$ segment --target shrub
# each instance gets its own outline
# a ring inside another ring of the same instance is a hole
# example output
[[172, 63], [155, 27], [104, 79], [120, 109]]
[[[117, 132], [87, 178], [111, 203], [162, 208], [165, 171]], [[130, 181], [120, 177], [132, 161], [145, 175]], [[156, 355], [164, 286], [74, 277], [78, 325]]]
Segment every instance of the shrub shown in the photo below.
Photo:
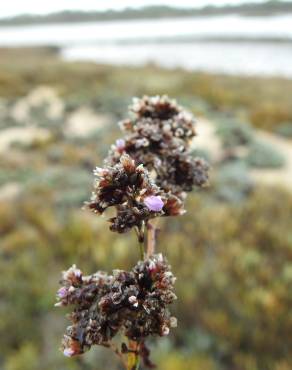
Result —
[[257, 142], [253, 143], [246, 158], [246, 161], [250, 166], [258, 168], [279, 168], [285, 165], [285, 159], [282, 154], [270, 145], [259, 141], [255, 141]]
[[216, 196], [218, 199], [229, 202], [239, 202], [244, 200], [250, 193], [254, 187], [253, 181], [249, 175], [247, 167], [244, 162], [238, 161], [234, 161], [223, 165], [219, 167], [213, 188]]
[[[274, 369], [281, 364], [290, 363], [289, 359], [292, 349], [289, 334], [292, 328], [292, 322], [288, 307], [291, 303], [291, 295], [287, 290], [291, 280], [291, 264], [288, 257], [291, 250], [292, 231], [289, 225], [292, 202], [292, 194], [269, 188], [259, 188], [241, 205], [206, 204], [206, 201], [195, 197], [191, 206], [191, 211], [178, 236], [176, 230], [168, 230], [172, 242], [167, 249], [172, 261], [176, 261], [175, 266], [183, 275], [183, 279], [178, 281], [179, 291], [186, 303], [183, 311], [178, 315], [178, 319], [184, 327], [179, 335], [181, 341], [185, 341], [184, 330], [195, 333], [199, 329], [203, 329], [212, 344], [200, 350], [212, 354], [223, 369], [241, 369], [250, 370], [251, 364], [257, 370]], [[192, 234], [189, 230], [197, 224], [196, 232]], [[184, 247], [178, 251], [173, 246], [178, 244]], [[192, 341], [190, 349], [194, 348]], [[203, 221], [207, 219], [208, 225]]]
[[[160, 346], [154, 344], [154, 356], [161, 369], [167, 368], [171, 357], [179, 370], [185, 369], [182, 355], [186, 356], [188, 365], [195, 370], [214, 366], [225, 370], [238, 369], [251, 370], [281, 369], [289, 369], [291, 349], [290, 335], [292, 327], [290, 314], [291, 298], [289, 287], [291, 283], [291, 264], [289, 260], [292, 238], [290, 220], [292, 197], [290, 193], [271, 188], [261, 188], [251, 193], [245, 202], [226, 204], [195, 195], [189, 199], [187, 214], [181, 219], [175, 219], [164, 225], [166, 232], [160, 234], [159, 240], [167, 252], [175, 274], [180, 276], [176, 284], [176, 293], [185, 304], [174, 306], [173, 313], [178, 317], [179, 327], [174, 331], [172, 341], [162, 340]], [[114, 370], [119, 369], [112, 361], [112, 357], [97, 351], [87, 355], [84, 360], [66, 361], [56, 353], [64, 321], [52, 314], [53, 294], [61, 266], [74, 263], [82, 264], [88, 272], [108, 265], [111, 270], [117, 263], [128, 268], [135, 263], [135, 256], [132, 250], [136, 245], [133, 237], [120, 238], [113, 233], [104, 233], [104, 222], [96, 222], [93, 216], [80, 211], [63, 211], [53, 207], [52, 196], [48, 193], [34, 189], [17, 200], [4, 201], [0, 203], [1, 246], [0, 265], [3, 277], [1, 281], [0, 331], [1, 361], [10, 369], [40, 364], [43, 370], [66, 369], [82, 370], [92, 368], [101, 369], [107, 366]]]
[[292, 138], [292, 122], [285, 122], [287, 123], [283, 123], [278, 126], [276, 126], [275, 131], [277, 134], [286, 138]]
[[253, 138], [253, 132], [250, 124], [233, 121], [226, 121], [218, 124], [217, 133], [222, 142], [224, 148], [233, 148], [239, 146], [244, 146], [248, 145], [252, 142]]

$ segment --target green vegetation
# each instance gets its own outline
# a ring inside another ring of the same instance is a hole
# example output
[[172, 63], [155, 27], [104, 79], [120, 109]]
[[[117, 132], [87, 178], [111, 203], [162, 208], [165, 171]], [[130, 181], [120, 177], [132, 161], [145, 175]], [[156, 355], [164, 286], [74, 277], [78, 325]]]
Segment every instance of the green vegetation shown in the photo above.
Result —
[[238, 203], [246, 200], [246, 197], [251, 193], [254, 188], [254, 184], [248, 172], [248, 168], [244, 162], [240, 161], [230, 161], [221, 166], [216, 177], [216, 180], [214, 180], [214, 187], [216, 190], [216, 198], [225, 202]]
[[223, 145], [226, 149], [235, 147], [239, 146], [243, 146], [247, 145], [251, 143], [253, 139], [253, 132], [250, 126], [246, 123], [236, 122], [228, 120], [224, 120], [224, 121], [219, 123], [217, 131], [217, 134], [221, 140]]
[[251, 147], [246, 159], [248, 164], [254, 167], [261, 168], [276, 168], [284, 166], [285, 161], [284, 157], [279, 153], [271, 146], [261, 142], [255, 141]]
[[24, 15], [8, 18], [0, 19], [0, 26], [12, 26], [32, 24], [68, 23], [81, 22], [105, 21], [118, 20], [141, 19], [150, 19], [177, 17], [204, 16], [211, 16], [233, 14], [238, 14], [246, 16], [266, 16], [278, 14], [287, 14], [287, 12], [292, 12], [292, 4], [288, 2], [276, 1], [271, 0], [260, 4], [251, 2], [239, 5], [215, 6], [208, 6], [201, 8], [176, 8], [168, 6], [149, 6], [138, 9], [130, 8], [120, 11], [115, 11], [111, 10], [99, 12], [69, 11], [65, 11], [44, 15]]
[[[152, 65], [145, 67], [116, 67], [86, 63], [66, 63], [59, 60], [55, 49], [51, 48], [34, 49], [0, 49], [0, 95], [4, 98], [13, 98], [25, 95], [35, 87], [41, 85], [49, 85], [55, 87], [68, 103], [69, 107], [79, 106], [85, 102], [95, 109], [106, 112], [111, 111], [120, 116], [124, 113], [131, 96], [163, 94], [167, 93], [172, 96], [176, 96], [183, 104], [187, 104], [194, 112], [207, 114], [215, 113], [216, 117], [232, 114], [235, 118], [249, 122], [255, 127], [272, 131], [282, 122], [292, 121], [292, 107], [291, 103], [292, 89], [292, 81], [284, 78], [271, 78], [239, 77], [190, 72], [179, 69], [173, 70], [165, 70]], [[23, 63], [17, 63], [20, 57]]]
[[[0, 150], [0, 270], [0, 368], [4, 370], [119, 370], [118, 364], [108, 351], [96, 348], [82, 358], [70, 359], [64, 357], [58, 349], [65, 326], [62, 313], [53, 307], [61, 269], [66, 268], [75, 263], [90, 274], [99, 269], [129, 268], [134, 264], [139, 254], [132, 253], [136, 245], [135, 236], [131, 234], [120, 236], [105, 230], [105, 220], [80, 209], [84, 201], [89, 198], [93, 180], [92, 169], [101, 162], [110, 144], [121, 135], [115, 123], [123, 116], [132, 95], [169, 93], [196, 113], [207, 115], [216, 120], [225, 153], [243, 147], [245, 156], [249, 153], [257, 139], [254, 126], [274, 131], [281, 122], [292, 121], [292, 109], [290, 99], [292, 92], [292, 82], [284, 79], [253, 79], [164, 70], [153, 66], [142, 68], [122, 68], [83, 63], [64, 63], [58, 59], [53, 49], [0, 50], [0, 144], [4, 130], [33, 127], [50, 132], [45, 138], [22, 142], [23, 136], [15, 137], [15, 143], [5, 151]], [[292, 327], [291, 304], [292, 265], [291, 260], [292, 231], [291, 226], [292, 193], [282, 189], [260, 186], [251, 180], [248, 162], [239, 156], [235, 158], [227, 155], [216, 159], [212, 165], [211, 186], [190, 198], [187, 207], [187, 214], [165, 223], [159, 236], [159, 245], [167, 254], [177, 276], [176, 293], [180, 297], [173, 310], [179, 324], [170, 337], [152, 343], [154, 360], [162, 370], [290, 370], [292, 353], [291, 334]], [[82, 136], [68, 135], [68, 121], [83, 105], [95, 112], [97, 121], [103, 115], [108, 116], [108, 124]], [[31, 96], [40, 85], [52, 86], [60, 95], [63, 106], [57, 118], [49, 117], [48, 105], [34, 105]], [[15, 115], [15, 106], [28, 102], [32, 104], [27, 115]], [[13, 183], [20, 187], [13, 194], [7, 190]], [[252, 127], [239, 122], [251, 122]]]
[[[219, 178], [223, 177], [223, 185], [227, 178], [228, 179], [234, 182], [232, 188], [239, 186], [239, 191], [241, 188], [241, 194], [245, 193], [244, 189], [249, 187], [250, 180], [244, 172], [248, 172], [246, 166], [258, 168], [270, 168], [270, 169], [283, 167], [285, 164], [285, 157], [275, 148], [271, 145], [257, 139], [256, 133], [249, 124], [228, 119], [225, 120], [217, 122], [218, 128], [216, 132], [221, 141], [224, 152], [224, 157], [227, 163], [223, 171], [220, 168]], [[228, 198], [227, 193], [226, 201]]]
[[[289, 292], [292, 268], [289, 258], [292, 237], [289, 219], [292, 202], [291, 194], [275, 190], [272, 198], [268, 189], [259, 189], [240, 207], [208, 201], [208, 195], [202, 199], [195, 196], [184, 219], [170, 223], [166, 232], [160, 235], [160, 242], [167, 251], [175, 273], [182, 276], [177, 283], [177, 293], [184, 304], [174, 309], [179, 319], [179, 326], [170, 341], [162, 340], [161, 348], [157, 347], [154, 356], [159, 365], [159, 369], [185, 369], [185, 357], [193, 370], [208, 369], [241, 369], [250, 370], [251, 363], [254, 369], [288, 369], [290, 365], [291, 344], [289, 340], [292, 327], [290, 315], [291, 296]], [[60, 268], [76, 262], [91, 273], [97, 268], [114, 267], [117, 262], [125, 268], [129, 268], [136, 258], [131, 251], [135, 244], [134, 236], [121, 238], [104, 231], [104, 224], [94, 217], [74, 208], [61, 211], [52, 206], [54, 197], [50, 190], [44, 186], [42, 190], [33, 189], [13, 202], [1, 202], [1, 270], [4, 277], [1, 281], [1, 295], [3, 304], [1, 310], [1, 359], [4, 369], [34, 368], [51, 369], [101, 369], [112, 360], [107, 357], [107, 352], [95, 351], [80, 361], [65, 359], [57, 350], [63, 326], [60, 315], [52, 307]], [[64, 192], [58, 195], [63, 198]]]
[[284, 122], [286, 123], [282, 123], [277, 127], [276, 128], [275, 132], [279, 135], [284, 137], [287, 138], [292, 138], [292, 122]]

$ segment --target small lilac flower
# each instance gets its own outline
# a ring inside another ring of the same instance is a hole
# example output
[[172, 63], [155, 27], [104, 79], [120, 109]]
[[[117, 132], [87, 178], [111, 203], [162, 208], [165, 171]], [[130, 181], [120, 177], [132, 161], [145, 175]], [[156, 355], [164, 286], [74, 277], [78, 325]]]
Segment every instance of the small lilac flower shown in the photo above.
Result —
[[148, 269], [151, 273], [152, 272], [156, 269], [156, 265], [154, 261], [151, 260], [149, 263]]
[[63, 352], [63, 354], [67, 357], [72, 357], [75, 353], [73, 349], [69, 348], [65, 348]]
[[62, 299], [66, 297], [68, 292], [67, 289], [68, 288], [62, 287], [57, 291], [57, 296], [61, 299]]
[[144, 199], [144, 203], [150, 211], [156, 212], [160, 212], [162, 209], [164, 205], [164, 204], [160, 196], [149, 196]]
[[125, 146], [125, 140], [123, 139], [119, 139], [117, 140], [116, 141], [116, 145], [117, 149], [121, 151], [124, 150]]
[[74, 274], [77, 278], [79, 278], [83, 275], [82, 274], [81, 270], [77, 269], [75, 269]]
[[81, 270], [77, 269], [75, 264], [67, 270], [63, 272], [63, 279], [68, 280], [72, 281], [71, 282], [76, 280], [76, 279], [80, 280], [82, 278], [82, 274]]

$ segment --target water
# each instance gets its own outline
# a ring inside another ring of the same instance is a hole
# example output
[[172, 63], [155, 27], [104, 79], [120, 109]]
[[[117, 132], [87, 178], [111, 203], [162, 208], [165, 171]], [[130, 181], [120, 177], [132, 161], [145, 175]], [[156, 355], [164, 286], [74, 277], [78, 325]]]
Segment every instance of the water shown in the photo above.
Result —
[[220, 72], [232, 74], [272, 75], [292, 77], [292, 15], [265, 17], [244, 17], [236, 16], [200, 17], [152, 20], [99, 22], [50, 25], [39, 25], [20, 27], [0, 27], [0, 46], [41, 46], [46, 45], [57, 46], [61, 48], [63, 57], [68, 60], [89, 60], [103, 63], [133, 65], [141, 65], [151, 62], [170, 68], [179, 67], [191, 70], [199, 70], [211, 72]]
[[233, 74], [277, 76], [283, 76], [292, 77], [292, 47], [289, 45], [280, 45], [276, 44], [264, 45], [244, 43], [243, 45], [235, 43], [224, 44], [217, 42], [211, 43], [171, 44], [161, 44], [133, 45], [125, 47], [118, 46], [86, 47], [78, 47], [68, 48], [64, 50], [63, 55], [67, 60], [79, 60], [86, 59], [105, 63], [121, 65], [143, 65], [147, 62], [151, 62], [169, 68], [180, 67], [190, 70], [195, 70]]

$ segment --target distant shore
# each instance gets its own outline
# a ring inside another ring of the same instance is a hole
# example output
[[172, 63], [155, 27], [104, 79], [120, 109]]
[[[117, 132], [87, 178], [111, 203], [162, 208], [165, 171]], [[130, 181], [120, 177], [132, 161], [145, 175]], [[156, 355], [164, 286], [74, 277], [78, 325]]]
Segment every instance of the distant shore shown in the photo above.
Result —
[[250, 3], [234, 6], [208, 6], [201, 8], [178, 8], [166, 6], [151, 6], [138, 9], [127, 8], [121, 11], [115, 11], [111, 10], [102, 12], [98, 11], [85, 12], [81, 11], [65, 11], [43, 15], [35, 15], [25, 14], [13, 17], [9, 17], [0, 19], [0, 26], [17, 26], [41, 24], [58, 24], [63, 23], [96, 22], [116, 20], [149, 19], [153, 19], [177, 17], [212, 16], [236, 14], [238, 15], [251, 17], [254, 16], [270, 16], [274, 15], [292, 13], [292, 3], [277, 1], [267, 1], [269, 2], [259, 4], [257, 3]]

